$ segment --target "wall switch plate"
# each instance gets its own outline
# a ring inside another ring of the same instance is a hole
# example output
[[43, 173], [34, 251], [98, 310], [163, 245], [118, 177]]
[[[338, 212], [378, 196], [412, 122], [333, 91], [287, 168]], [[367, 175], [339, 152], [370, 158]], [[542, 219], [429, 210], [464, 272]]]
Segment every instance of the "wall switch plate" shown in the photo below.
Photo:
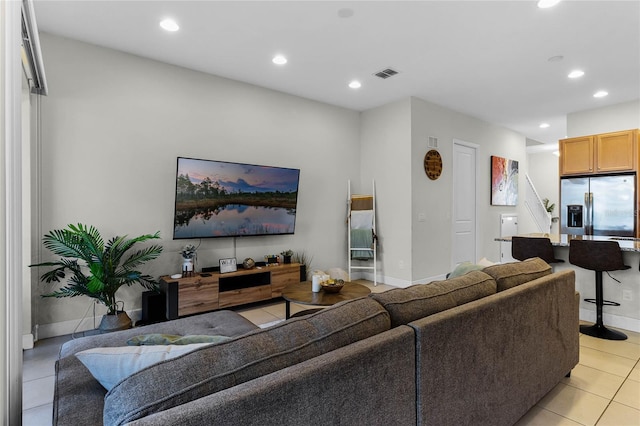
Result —
[[623, 290], [623, 300], [626, 301], [632, 301], [633, 299], [631, 290]]
[[421, 222], [425, 222], [426, 220], [426, 214], [424, 213], [419, 213], [418, 216], [418, 221]]

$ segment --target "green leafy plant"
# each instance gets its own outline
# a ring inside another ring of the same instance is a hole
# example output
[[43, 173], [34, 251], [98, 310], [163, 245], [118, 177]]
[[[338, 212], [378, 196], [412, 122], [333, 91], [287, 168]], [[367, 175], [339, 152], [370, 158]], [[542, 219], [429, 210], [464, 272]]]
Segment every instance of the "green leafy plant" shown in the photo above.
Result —
[[550, 205], [550, 200], [547, 198], [546, 198], [542, 200], [545, 208], [548, 213], [552, 214], [555, 207], [555, 203], [551, 203]]
[[311, 263], [313, 258], [314, 257], [309, 255], [304, 251], [299, 251], [301, 252], [296, 252], [294, 253], [292, 258], [293, 262], [298, 263], [304, 266], [306, 275], [308, 276], [310, 274], [311, 270]]
[[290, 257], [293, 256], [294, 252], [292, 250], [288, 249], [288, 250], [283, 251], [280, 253], [282, 256], [286, 256]]
[[129, 239], [125, 236], [115, 236], [105, 244], [100, 232], [94, 227], [79, 224], [63, 229], [50, 231], [43, 239], [44, 247], [62, 258], [57, 261], [45, 262], [29, 266], [34, 267], [53, 267], [39, 278], [46, 283], [58, 282], [70, 275], [65, 286], [41, 297], [65, 297], [86, 296], [95, 299], [107, 307], [109, 315], [114, 315], [119, 311], [115, 295], [119, 288], [137, 283], [149, 290], [158, 290], [158, 282], [152, 277], [135, 270], [145, 263], [158, 257], [162, 251], [162, 246], [154, 245], [133, 252], [124, 258], [128, 251], [137, 243], [160, 238], [158, 232]]
[[196, 257], [197, 253], [197, 248], [196, 246], [192, 244], [188, 244], [182, 248], [180, 252], [183, 258], [188, 259], [192, 259]]

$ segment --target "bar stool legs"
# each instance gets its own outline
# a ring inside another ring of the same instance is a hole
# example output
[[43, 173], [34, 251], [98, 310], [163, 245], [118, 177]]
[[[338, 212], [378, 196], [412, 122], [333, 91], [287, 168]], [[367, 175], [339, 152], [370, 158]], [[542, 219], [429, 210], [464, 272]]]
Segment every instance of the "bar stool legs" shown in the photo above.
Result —
[[569, 259], [570, 263], [585, 269], [595, 271], [596, 279], [595, 285], [596, 299], [583, 299], [588, 302], [595, 302], [596, 306], [596, 322], [593, 326], [580, 325], [580, 332], [594, 337], [612, 340], [624, 340], [628, 337], [623, 333], [606, 328], [603, 323], [603, 305], [621, 306], [615, 302], [605, 301], [603, 295], [603, 271], [612, 271], [625, 270], [631, 268], [624, 264], [619, 244], [614, 241], [600, 241], [585, 239], [571, 239], [570, 244]]
[[[595, 337], [611, 340], [625, 340], [628, 338], [624, 333], [606, 328], [603, 323], [603, 306], [605, 303], [603, 296], [603, 278], [602, 271], [596, 271], [596, 297], [595, 301], [596, 307], [596, 323], [590, 326], [586, 325], [580, 325], [580, 331], [581, 333]], [[620, 304], [608, 302], [613, 305], [618, 305]]]

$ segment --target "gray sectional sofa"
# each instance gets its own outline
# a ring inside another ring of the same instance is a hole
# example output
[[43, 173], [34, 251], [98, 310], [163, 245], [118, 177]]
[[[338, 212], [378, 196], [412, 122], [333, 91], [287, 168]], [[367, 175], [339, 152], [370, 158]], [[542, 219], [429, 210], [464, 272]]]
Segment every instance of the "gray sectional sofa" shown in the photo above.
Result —
[[[110, 334], [75, 339], [63, 345], [56, 367], [53, 425], [211, 425], [215, 424], [236, 425], [512, 425], [579, 363], [578, 302], [573, 271], [551, 272], [551, 268], [537, 257], [523, 262], [491, 266], [453, 279], [379, 293], [342, 303], [304, 317], [293, 318], [266, 329], [259, 329], [232, 311], [220, 311]], [[89, 348], [124, 346], [130, 337], [148, 333], [221, 335], [233, 337], [145, 368], [122, 380], [107, 392], [74, 354]]]

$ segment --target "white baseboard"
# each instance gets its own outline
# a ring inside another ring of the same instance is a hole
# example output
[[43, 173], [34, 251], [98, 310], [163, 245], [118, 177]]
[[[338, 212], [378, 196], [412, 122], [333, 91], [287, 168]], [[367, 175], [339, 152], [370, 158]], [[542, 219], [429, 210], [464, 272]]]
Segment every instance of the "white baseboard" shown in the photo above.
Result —
[[[43, 339], [71, 334], [95, 329], [99, 326], [102, 316], [102, 315], [94, 317], [87, 317], [81, 320], [72, 320], [47, 324], [38, 324], [38, 339]], [[126, 311], [134, 323], [140, 319], [142, 313], [141, 309]]]
[[[408, 287], [412, 282], [391, 277], [382, 276], [378, 274], [376, 278], [378, 284], [383, 284], [403, 288]], [[372, 282], [374, 281], [374, 275], [372, 272], [360, 271], [351, 274], [351, 279], [354, 280], [359, 279], [363, 279], [368, 280]]]
[[30, 334], [26, 334], [22, 335], [22, 349], [25, 350], [29, 349], [33, 349], [34, 345], [34, 338], [33, 334], [28, 333]]
[[[605, 325], [630, 331], [640, 332], [640, 320], [634, 318], [624, 317], [617, 315], [603, 313], [603, 321]], [[579, 316], [580, 320], [596, 323], [596, 312], [591, 310], [581, 308], [579, 311]]]

